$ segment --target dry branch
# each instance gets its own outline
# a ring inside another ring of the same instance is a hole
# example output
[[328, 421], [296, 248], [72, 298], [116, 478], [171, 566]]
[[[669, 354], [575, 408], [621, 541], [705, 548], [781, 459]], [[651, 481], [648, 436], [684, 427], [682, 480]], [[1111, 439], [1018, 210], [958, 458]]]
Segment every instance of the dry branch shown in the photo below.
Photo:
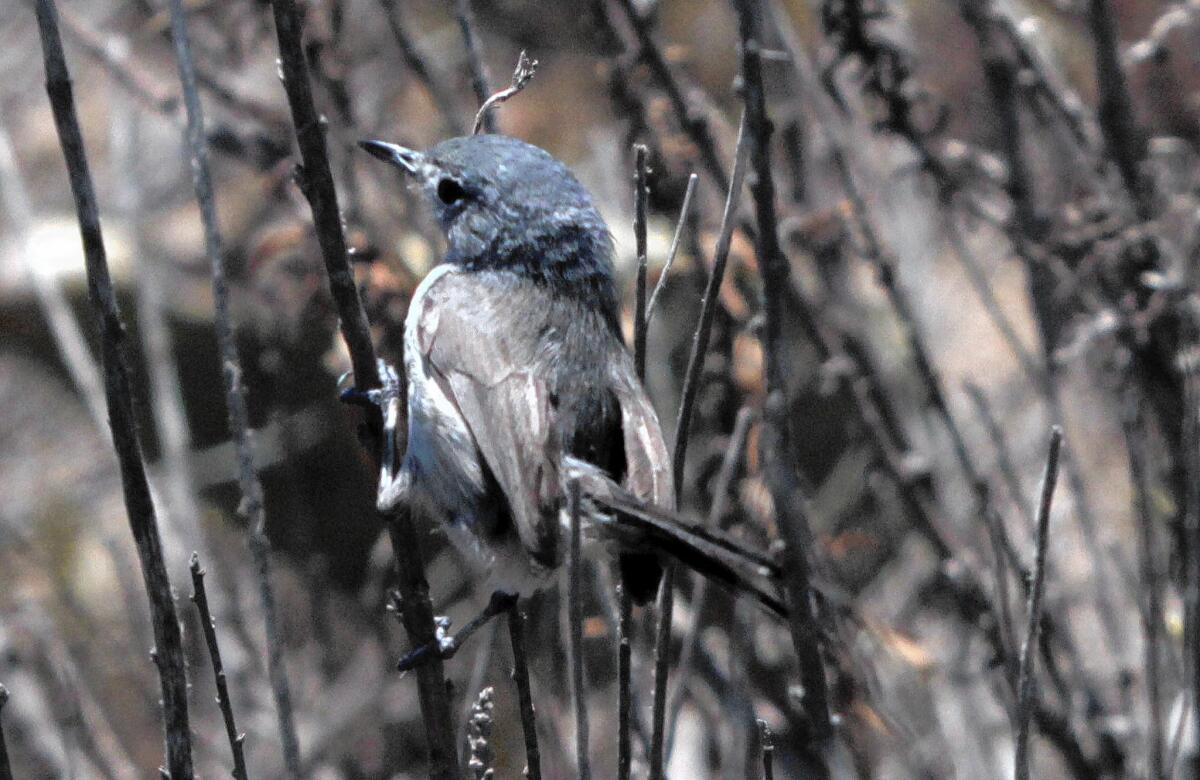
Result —
[[[197, 88], [182, 0], [170, 0], [171, 28], [187, 114], [187, 139], [196, 198], [199, 205], [211, 275], [214, 303], [214, 324], [224, 380], [229, 429], [234, 439], [237, 456], [237, 480], [242, 497], [238, 507], [249, 523], [250, 546], [259, 580], [259, 589], [264, 611], [268, 652], [268, 670], [279, 726], [284, 763], [290, 777], [299, 778], [301, 773], [299, 744], [292, 710], [290, 686], [285, 672], [276, 605], [270, 579], [269, 544], [265, 534], [266, 521], [262, 486], [257, 474], [245, 392], [242, 383], [243, 372], [230, 310], [230, 301], [204, 127], [204, 118]], [[193, 558], [193, 582], [199, 563]], [[236, 763], [240, 749], [239, 744], [234, 754]], [[227, 728], [233, 715], [227, 714]]]
[[804, 711], [808, 719], [813, 743], [818, 746], [832, 734], [826, 678], [820, 650], [819, 631], [812, 608], [807, 555], [811, 545], [811, 534], [792, 452], [785, 399], [787, 372], [783, 325], [785, 295], [791, 284], [788, 262], [779, 245], [769, 142], [772, 129], [767, 113], [761, 61], [762, 8], [758, 0], [733, 0], [739, 23], [743, 96], [746, 110], [745, 122], [751, 165], [756, 176], [751, 187], [758, 226], [755, 247], [763, 283], [765, 323], [762, 341], [765, 360], [768, 395], [763, 446], [766, 480], [771, 493], [785, 553], [783, 566], [791, 632], [800, 667]]
[[159, 673], [166, 741], [166, 770], [173, 780], [190, 780], [193, 774], [191, 737], [188, 722], [186, 667], [179, 624], [162, 550], [154, 504], [149, 488], [133, 411], [133, 392], [124, 347], [124, 326], [109, 272], [94, 189], [78, 120], [53, 0], [38, 0], [36, 11], [46, 77], [46, 87], [68, 172], [82, 239], [89, 293], [101, 340], [106, 404], [121, 476], [126, 507], [141, 567], [153, 621], [155, 649], [152, 655]]
[[1026, 638], [1022, 646], [1018, 674], [1015, 749], [1015, 776], [1017, 780], [1029, 780], [1029, 729], [1036, 702], [1034, 663], [1041, 621], [1045, 580], [1049, 519], [1058, 473], [1063, 431], [1056, 426], [1051, 431], [1048, 456], [1044, 473], [1037, 516], [1036, 548], [1032, 579], [1028, 598]]
[[214, 674], [217, 693], [216, 699], [221, 711], [234, 762], [233, 777], [237, 780], [248, 780], [244, 751], [245, 735], [238, 731], [235, 720], [215, 628], [215, 622], [210, 611], [204, 582], [205, 570], [201, 567], [198, 555], [193, 553], [190, 565], [193, 587], [192, 600], [197, 607]]

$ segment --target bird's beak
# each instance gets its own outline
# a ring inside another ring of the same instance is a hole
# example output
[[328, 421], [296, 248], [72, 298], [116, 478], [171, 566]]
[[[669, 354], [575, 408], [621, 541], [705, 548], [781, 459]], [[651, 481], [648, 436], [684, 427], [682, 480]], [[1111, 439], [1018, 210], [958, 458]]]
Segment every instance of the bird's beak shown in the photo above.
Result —
[[422, 157], [422, 153], [393, 144], [376, 140], [364, 140], [359, 142], [359, 146], [376, 158], [392, 164], [412, 175], [417, 173], [419, 163]]

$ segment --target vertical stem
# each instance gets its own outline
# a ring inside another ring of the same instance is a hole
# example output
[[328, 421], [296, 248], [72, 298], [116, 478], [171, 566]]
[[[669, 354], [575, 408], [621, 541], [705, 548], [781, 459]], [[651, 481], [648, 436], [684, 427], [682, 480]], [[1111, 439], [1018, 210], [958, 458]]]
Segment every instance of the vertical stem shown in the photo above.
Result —
[[173, 780], [189, 780], [194, 776], [188, 713], [186, 668], [178, 619], [163, 555], [154, 503], [150, 493], [133, 411], [133, 392], [124, 349], [124, 327], [108, 267], [95, 194], [73, 99], [72, 87], [63, 50], [54, 0], [38, 0], [36, 11], [46, 77], [46, 87], [66, 165], [81, 233], [90, 297], [101, 339], [106, 404], [121, 475], [125, 503], [149, 601], [155, 640], [153, 657], [159, 673], [165, 732], [166, 770]]
[[[472, 87], [478, 104], [482, 105], [487, 101], [491, 93], [486, 65], [483, 57], [481, 44], [476, 31], [472, 12], [469, 0], [455, 0], [455, 13], [467, 53]], [[486, 112], [483, 117], [483, 130], [487, 133], [495, 133], [497, 129], [494, 113]]]
[[571, 680], [576, 722], [576, 744], [578, 773], [581, 780], [590, 780], [590, 763], [588, 751], [589, 734], [587, 710], [585, 698], [582, 638], [582, 569], [581, 546], [581, 508], [580, 487], [577, 480], [572, 480], [569, 485], [570, 535], [568, 582], [569, 629], [571, 661]]
[[767, 483], [772, 495], [784, 549], [785, 590], [788, 598], [789, 625], [799, 662], [804, 698], [803, 704], [815, 743], [823, 742], [831, 733], [827, 686], [819, 645], [819, 633], [811, 603], [807, 554], [811, 533], [792, 455], [785, 394], [787, 371], [783, 326], [785, 295], [791, 284], [789, 268], [778, 241], [769, 140], [772, 129], [766, 110], [761, 61], [761, 32], [762, 10], [758, 0], [734, 0], [740, 26], [743, 90], [751, 163], [756, 177], [751, 187], [757, 218], [756, 252], [763, 281], [765, 324], [763, 338], [768, 396], [763, 441]]
[[[639, 380], [644, 383], [645, 377], [648, 322], [647, 317], [647, 202], [648, 198], [647, 175], [647, 146], [637, 143], [634, 147], [635, 159], [635, 213], [633, 225], [636, 245], [637, 262], [634, 325], [634, 356], [635, 370]], [[632, 625], [632, 602], [628, 588], [623, 581], [624, 569], [622, 565], [621, 572], [622, 582], [617, 586], [618, 621], [618, 780], [628, 780], [631, 769], [631, 737], [630, 732], [632, 653], [631, 641]], [[671, 590], [669, 584], [663, 587], [660, 582], [659, 607], [661, 615], [663, 593]], [[668, 565], [663, 581], [671, 580], [673, 573]]]
[[532, 698], [527, 655], [524, 640], [525, 623], [523, 614], [515, 598], [508, 610], [507, 619], [514, 663], [513, 677], [517, 688], [527, 759], [527, 764], [524, 776], [530, 780], [541, 780], [540, 755], [536, 726], [535, 710]]
[[1015, 762], [1014, 777], [1018, 780], [1028, 780], [1030, 776], [1029, 765], [1029, 740], [1030, 722], [1036, 699], [1034, 669], [1038, 633], [1041, 623], [1045, 577], [1049, 519], [1058, 474], [1062, 437], [1062, 430], [1055, 425], [1051, 430], [1048, 456], [1044, 473], [1037, 516], [1036, 546], [1032, 581], [1028, 598], [1026, 638], [1022, 646], [1018, 672], [1017, 703], [1017, 718], [1015, 744]]
[[[714, 253], [713, 267], [709, 276], [687, 366], [676, 428], [676, 439], [673, 451], [672, 470], [677, 500], [682, 488], [692, 414], [699, 389], [700, 377], [709, 342], [735, 225], [735, 216], [745, 174], [745, 135], [746, 123], [744, 115], [740, 127], [721, 225]], [[653, 712], [649, 778], [660, 780], [664, 777], [666, 733], [667, 689], [669, 669], [670, 629], [672, 624], [674, 599], [673, 589], [675, 566], [667, 562], [658, 595]]]
[[314, 105], [302, 40], [301, 23], [295, 0], [272, 0], [284, 87], [287, 94], [303, 164], [297, 170], [297, 180], [312, 210], [316, 233], [322, 252], [343, 338], [349, 351], [356, 387], [364, 391], [380, 387], [380, 380], [366, 316], [348, 260], [338, 201], [329, 163], [323, 123]]
[[13, 780], [3, 729], [3, 710], [8, 701], [9, 693], [7, 689], [0, 683], [0, 780]]
[[[284, 764], [290, 777], [300, 778], [300, 749], [292, 710], [290, 686], [285, 672], [282, 645], [277, 626], [277, 611], [270, 582], [269, 542], [265, 534], [266, 521], [262, 486], [257, 474], [245, 393], [241, 380], [243, 373], [233, 325], [205, 133], [203, 112], [199, 98], [182, 0], [170, 0], [171, 29], [187, 115], [186, 139], [189, 148], [194, 187], [203, 225], [206, 251], [209, 259], [214, 301], [214, 323], [225, 383], [225, 396], [230, 430], [235, 442], [238, 469], [237, 478], [242, 497], [239, 507], [249, 523], [251, 553], [255, 561], [265, 619], [268, 650], [268, 671], [277, 715]], [[198, 565], [193, 558], [193, 576]]]
[[648, 149], [645, 145], [638, 144], [634, 146], [635, 158], [635, 207], [634, 226], [637, 260], [634, 331], [634, 353], [635, 369], [639, 380], [645, 381], [647, 325], [646, 319], [647, 305], [647, 206], [648, 194], [646, 161]]
[[248, 776], [244, 753], [244, 743], [245, 735], [238, 732], [233, 712], [215, 628], [215, 623], [210, 611], [204, 582], [205, 570], [201, 567], [198, 555], [193, 553], [190, 563], [190, 568], [193, 587], [192, 599], [198, 610], [214, 674], [217, 693], [217, 702], [221, 711], [234, 762], [233, 777], [237, 780], [248, 780]]
[[1127, 387], [1123, 420], [1137, 522], [1137, 537], [1141, 596], [1139, 600], [1144, 636], [1143, 642], [1145, 685], [1149, 716], [1147, 733], [1148, 775], [1153, 780], [1164, 778], [1163, 763], [1163, 731], [1159, 663], [1160, 643], [1160, 627], [1163, 621], [1161, 600], [1159, 592], [1153, 529], [1154, 518], [1151, 506], [1149, 476], [1142, 414], [1136, 388], [1130, 383]]

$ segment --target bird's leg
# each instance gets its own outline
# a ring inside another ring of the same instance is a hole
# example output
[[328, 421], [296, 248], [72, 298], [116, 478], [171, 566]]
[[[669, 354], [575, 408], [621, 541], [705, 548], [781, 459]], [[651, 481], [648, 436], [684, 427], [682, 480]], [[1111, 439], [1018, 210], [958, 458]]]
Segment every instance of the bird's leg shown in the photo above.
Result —
[[[378, 408], [382, 419], [382, 448], [380, 460], [380, 472], [377, 490], [377, 507], [382, 511], [392, 510], [403, 500], [406, 484], [397, 474], [399, 463], [396, 450], [396, 429], [401, 417], [401, 404], [402, 396], [399, 375], [395, 368], [383, 360], [379, 360], [378, 364], [382, 387], [364, 392], [352, 386], [340, 392], [340, 399], [345, 403]], [[344, 381], [347, 375], [343, 375], [339, 382]]]
[[506, 613], [517, 602], [517, 595], [497, 591], [492, 594], [487, 606], [455, 635], [447, 635], [450, 620], [443, 616], [435, 617], [436, 631], [434, 640], [407, 653], [398, 663], [398, 670], [405, 672], [417, 667], [435, 654], [443, 660], [453, 657], [471, 635], [475, 633], [493, 618]]

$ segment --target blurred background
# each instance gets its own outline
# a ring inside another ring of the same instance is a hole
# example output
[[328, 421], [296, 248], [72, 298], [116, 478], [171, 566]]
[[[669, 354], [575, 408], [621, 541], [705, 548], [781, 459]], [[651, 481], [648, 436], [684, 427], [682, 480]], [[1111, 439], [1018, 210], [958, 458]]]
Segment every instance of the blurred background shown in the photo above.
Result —
[[[998, 777], [1012, 774], [1013, 662], [1025, 630], [1023, 577], [1032, 563], [1034, 508], [1052, 422], [1065, 428], [1064, 466], [1053, 507], [1033, 746], [1035, 777], [1191, 777], [1194, 653], [1187, 607], [1196, 520], [1195, 266], [1200, 250], [1200, 7], [1192, 0], [774, 0], [765, 3], [765, 61], [781, 239], [791, 267], [788, 408], [796, 461], [811, 499], [812, 559], [838, 742], [836, 777]], [[108, 431], [77, 225], [48, 103], [32, 6], [15, 0], [0, 15], [0, 617], [0, 680], [12, 693], [2, 719], [16, 778], [150, 777], [163, 758], [149, 618]], [[293, 181], [294, 144], [269, 3], [187, 0], [261, 480], [305, 777], [383, 778], [424, 776], [424, 737], [413, 679], [392, 671], [408, 642], [388, 606], [392, 553], [373, 511], [374, 473], [356, 437], [357, 414], [337, 401], [337, 378], [348, 368], [306, 202]], [[266, 665], [262, 610], [246, 541], [212, 321], [212, 292], [183, 139], [183, 113], [165, 3], [156, 0], [62, 0], [61, 25], [136, 372], [137, 409], [188, 654], [198, 774], [223, 777], [230, 765], [186, 565], [195, 550], [204, 564], [251, 777], [285, 777]], [[680, 389], [721, 214], [741, 109], [737, 21], [730, 4], [697, 0], [475, 1], [470, 5], [492, 89], [506, 85], [521, 49], [541, 63], [530, 87], [496, 112], [500, 131], [544, 147], [568, 164], [594, 195], [613, 233], [632, 332], [634, 142], [650, 146], [650, 282], [658, 281], [691, 172], [699, 184], [649, 335], [648, 385], [671, 442]], [[376, 137], [420, 149], [469, 130], [478, 103], [456, 7], [450, 0], [309, 0], [304, 6], [307, 53], [357, 273], [382, 355], [398, 361], [407, 297], [442, 252], [436, 226], [394, 172], [355, 149], [356, 140]], [[807, 766], [793, 655], [785, 625], [682, 576], [674, 629], [669, 777], [757, 777], [757, 716], [775, 729], [777, 776], [800, 776]], [[683, 492], [685, 509], [765, 549], [778, 537], [757, 449], [764, 390], [760, 290], [746, 193], [703, 375]], [[546, 777], [573, 775], [573, 728], [557, 589], [528, 603], [532, 671]], [[507, 638], [489, 628], [446, 665], [462, 724], [482, 687], [495, 685], [495, 777], [519, 777], [524, 759]], [[607, 562], [598, 554], [584, 610], [594, 772], [611, 777], [615, 764], [615, 647]], [[421, 526], [435, 609], [461, 625], [487, 601], [442, 535]], [[644, 773], [653, 637], [651, 609], [635, 613], [635, 761]], [[1116, 48], [1096, 36], [1106, 12], [1119, 34]]]

